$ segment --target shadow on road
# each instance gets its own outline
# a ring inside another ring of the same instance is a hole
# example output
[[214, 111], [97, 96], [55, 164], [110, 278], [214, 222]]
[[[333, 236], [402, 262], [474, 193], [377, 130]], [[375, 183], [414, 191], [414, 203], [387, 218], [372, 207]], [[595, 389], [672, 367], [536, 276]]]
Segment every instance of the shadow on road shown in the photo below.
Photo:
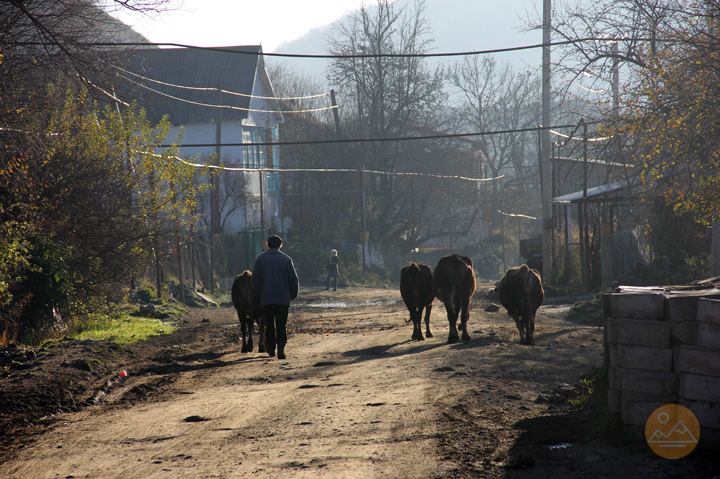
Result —
[[268, 357], [249, 356], [245, 356], [229, 361], [220, 359], [228, 353], [208, 352], [192, 354], [176, 357], [170, 357], [156, 358], [155, 361], [162, 364], [152, 365], [136, 372], [135, 375], [151, 374], [171, 374], [233, 366], [239, 364], [266, 360]]

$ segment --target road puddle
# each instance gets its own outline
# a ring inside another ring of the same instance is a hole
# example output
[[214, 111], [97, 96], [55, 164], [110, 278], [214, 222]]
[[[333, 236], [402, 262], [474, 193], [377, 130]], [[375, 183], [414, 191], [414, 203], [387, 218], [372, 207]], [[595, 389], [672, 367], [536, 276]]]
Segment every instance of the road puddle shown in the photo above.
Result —
[[394, 300], [366, 300], [368, 301], [356, 302], [334, 301], [324, 301], [306, 304], [304, 307], [320, 309], [348, 309], [361, 307], [396, 304], [400, 301]]
[[548, 446], [549, 449], [551, 450], [555, 450], [566, 449], [572, 446], [572, 444], [570, 443], [559, 443], [561, 444], [557, 444]]

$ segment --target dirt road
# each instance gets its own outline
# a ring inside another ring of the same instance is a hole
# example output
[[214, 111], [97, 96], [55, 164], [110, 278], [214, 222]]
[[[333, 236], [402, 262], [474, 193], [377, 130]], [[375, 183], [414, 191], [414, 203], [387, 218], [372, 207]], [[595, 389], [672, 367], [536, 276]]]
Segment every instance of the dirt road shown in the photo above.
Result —
[[543, 393], [547, 398], [562, 383], [574, 383], [582, 373], [601, 363], [601, 328], [566, 322], [567, 306], [545, 306], [539, 311], [535, 347], [519, 346], [515, 326], [504, 312], [484, 312], [485, 302], [473, 303], [468, 331], [473, 339], [466, 343], [446, 344], [448, 329], [444, 309], [437, 301], [430, 326], [435, 336], [422, 342], [409, 341], [413, 330], [397, 290], [348, 288], [334, 292], [306, 288], [291, 309], [286, 361], [257, 353], [241, 354], [236, 338], [238, 329], [234, 310], [227, 308], [194, 310], [181, 327], [198, 335], [156, 351], [153, 362], [138, 370], [128, 369], [128, 377], [109, 390], [96, 405], [53, 417], [53, 428], [0, 466], [0, 478], [137, 477], [141, 478], [258, 477], [400, 478], [435, 477], [555, 477], [559, 470], [574, 476], [581, 468], [587, 477], [602, 477], [613, 472], [612, 460], [623, 475], [637, 466], [639, 478], [658, 464], [644, 452], [628, 461], [617, 460], [616, 449], [578, 443], [587, 426], [577, 414], [537, 398]]

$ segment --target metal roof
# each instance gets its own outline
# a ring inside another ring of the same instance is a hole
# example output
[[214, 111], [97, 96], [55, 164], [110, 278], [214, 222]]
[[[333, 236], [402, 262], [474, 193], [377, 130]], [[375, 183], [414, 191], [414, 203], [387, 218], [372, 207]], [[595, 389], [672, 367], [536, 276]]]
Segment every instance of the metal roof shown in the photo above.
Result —
[[[222, 48], [226, 50], [249, 52], [244, 54], [213, 50], [177, 48], [140, 50], [135, 53], [133, 72], [156, 82], [132, 76], [133, 81], [144, 85], [149, 88], [135, 87], [141, 98], [138, 104], [146, 109], [150, 122], [157, 122], [165, 114], [169, 114], [169, 120], [174, 124], [202, 123], [215, 121], [220, 109], [191, 103], [190, 102], [215, 105], [219, 103], [245, 109], [249, 108], [250, 97], [225, 94], [219, 99], [217, 90], [194, 90], [156, 83], [160, 82], [187, 87], [208, 88], [216, 88], [246, 95], [251, 95], [259, 66], [264, 69], [260, 54], [262, 51], [261, 46], [234, 46]], [[248, 116], [248, 110], [221, 109], [223, 120], [245, 120]], [[183, 100], [174, 99], [164, 95], [180, 98]], [[147, 88], [161, 92], [155, 93]]]
[[[614, 193], [637, 186], [639, 183], [639, 177], [633, 177], [628, 180], [620, 181], [597, 186], [587, 189], [587, 198], [591, 199], [603, 196], [609, 196]], [[553, 198], [550, 202], [558, 204], [579, 202], [583, 200], [584, 196], [582, 190]]]

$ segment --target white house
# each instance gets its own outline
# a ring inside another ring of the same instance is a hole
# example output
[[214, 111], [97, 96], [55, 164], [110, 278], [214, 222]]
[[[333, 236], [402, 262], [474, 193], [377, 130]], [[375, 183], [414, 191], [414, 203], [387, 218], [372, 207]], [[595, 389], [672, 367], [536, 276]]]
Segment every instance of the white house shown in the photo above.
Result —
[[[278, 142], [278, 126], [283, 119], [265, 68], [261, 46], [234, 46], [205, 49], [174, 48], [138, 50], [128, 68], [119, 72], [132, 86], [140, 106], [146, 109], [150, 121], [154, 123], [167, 114], [173, 127], [166, 141], [180, 146], [179, 156], [194, 162], [207, 163], [216, 153], [220, 164], [229, 168], [279, 168], [279, 148], [267, 145], [243, 146], [239, 144]], [[270, 231], [282, 231], [279, 174], [270, 172], [247, 172], [225, 171], [216, 185], [214, 198], [209, 193], [202, 200], [209, 231], [213, 230], [217, 249], [222, 249], [229, 238], [234, 248], [224, 256], [237, 256], [228, 267], [228, 274], [249, 264], [260, 250], [262, 239]]]

